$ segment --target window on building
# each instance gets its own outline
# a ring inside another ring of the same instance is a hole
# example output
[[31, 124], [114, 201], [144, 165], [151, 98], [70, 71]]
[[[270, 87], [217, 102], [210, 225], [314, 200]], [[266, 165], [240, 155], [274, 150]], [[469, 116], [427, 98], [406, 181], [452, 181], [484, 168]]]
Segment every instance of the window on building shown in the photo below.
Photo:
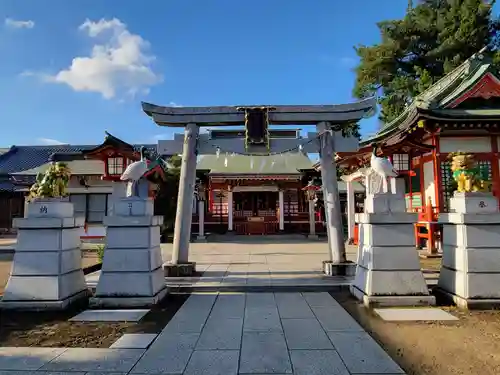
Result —
[[107, 166], [109, 175], [121, 175], [124, 171], [123, 167], [124, 161], [123, 157], [112, 157], [108, 158], [108, 164]]
[[106, 217], [108, 198], [108, 194], [70, 194], [70, 200], [74, 206], [75, 217], [85, 217], [85, 221], [88, 223], [102, 223], [105, 215]]
[[410, 162], [409, 155], [407, 154], [393, 154], [393, 164], [394, 168], [398, 171], [406, 171], [410, 170]]

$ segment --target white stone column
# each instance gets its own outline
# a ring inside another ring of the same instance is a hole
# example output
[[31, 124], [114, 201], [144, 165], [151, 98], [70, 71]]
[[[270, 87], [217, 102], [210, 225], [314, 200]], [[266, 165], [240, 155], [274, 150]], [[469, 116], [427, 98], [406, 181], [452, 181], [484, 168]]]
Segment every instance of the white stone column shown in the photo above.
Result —
[[205, 208], [204, 201], [199, 199], [198, 204], [198, 210], [199, 232], [197, 238], [199, 240], [205, 240], [204, 229], [204, 220]]
[[348, 235], [348, 239], [351, 240], [354, 238], [355, 216], [355, 197], [354, 190], [353, 181], [349, 181], [346, 183], [347, 191], [347, 219]]
[[341, 212], [336, 170], [336, 165], [334, 157], [334, 140], [333, 135], [329, 132], [330, 128], [329, 124], [325, 122], [321, 122], [316, 126], [318, 134], [321, 134], [319, 141], [320, 143], [320, 162], [323, 191], [325, 210], [325, 215], [328, 238], [330, 261], [333, 264], [346, 263], [346, 258], [345, 245], [343, 232]]
[[314, 201], [313, 200], [309, 200], [308, 202], [309, 206], [309, 218], [310, 232], [308, 236], [308, 238], [315, 239], [319, 237], [316, 235], [315, 224], [316, 224], [315, 217]]
[[193, 199], [195, 183], [197, 158], [196, 154], [197, 140], [199, 132], [199, 127], [194, 123], [186, 125], [184, 138], [185, 137], [180, 171], [179, 188], [174, 233], [172, 256], [171, 264], [176, 265], [189, 263], [189, 249], [191, 230], [193, 203]]
[[403, 196], [394, 194], [369, 194], [365, 201], [365, 213], [356, 215], [356, 221], [360, 226], [360, 243], [358, 249], [358, 263], [356, 269], [355, 279], [351, 286], [351, 293], [367, 306], [407, 306], [430, 305], [435, 304], [435, 297], [430, 295], [425, 279], [421, 270], [418, 254], [415, 248], [414, 227], [418, 214], [406, 212], [406, 204]]
[[229, 189], [227, 198], [228, 202], [228, 231], [233, 231], [233, 192], [230, 190]]
[[439, 213], [439, 222], [443, 224], [443, 255], [437, 291], [443, 294], [455, 303], [459, 308], [477, 308], [488, 309], [500, 305], [500, 254], [499, 250], [500, 236], [500, 214], [496, 198], [490, 193], [461, 193], [455, 192], [453, 198], [450, 199], [450, 213]]
[[28, 203], [25, 218], [15, 218], [12, 225], [18, 229], [17, 241], [11, 273], [2, 299], [0, 303], [0, 309], [18, 309], [57, 310], [66, 308], [69, 304], [77, 300], [87, 298], [88, 292], [82, 268], [79, 231], [84, 224], [84, 218], [75, 218], [73, 204], [63, 198], [38, 198]]
[[284, 231], [284, 192], [283, 190], [279, 190], [279, 229], [280, 231]]
[[144, 307], [156, 304], [166, 295], [167, 291], [164, 272], [162, 268], [163, 262], [160, 244], [160, 228], [163, 223], [163, 216], [154, 216], [154, 204], [152, 198], [132, 197], [126, 197], [115, 202], [113, 215], [105, 217], [104, 222], [107, 231], [105, 253], [100, 276], [96, 289], [95, 296], [90, 301], [91, 306], [98, 307]]

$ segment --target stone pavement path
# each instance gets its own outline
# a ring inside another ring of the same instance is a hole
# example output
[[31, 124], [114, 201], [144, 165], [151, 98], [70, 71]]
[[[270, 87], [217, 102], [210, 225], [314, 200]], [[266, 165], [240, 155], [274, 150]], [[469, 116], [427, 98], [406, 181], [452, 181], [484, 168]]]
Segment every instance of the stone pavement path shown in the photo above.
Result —
[[94, 375], [107, 373], [124, 374], [231, 375], [242, 374], [348, 375], [353, 374], [405, 374], [400, 368], [335, 300], [327, 293], [249, 293], [215, 294], [193, 294], [160, 334], [147, 351], [136, 349], [92, 349], [0, 348], [0, 374], [16, 375], [57, 374], [85, 374]]

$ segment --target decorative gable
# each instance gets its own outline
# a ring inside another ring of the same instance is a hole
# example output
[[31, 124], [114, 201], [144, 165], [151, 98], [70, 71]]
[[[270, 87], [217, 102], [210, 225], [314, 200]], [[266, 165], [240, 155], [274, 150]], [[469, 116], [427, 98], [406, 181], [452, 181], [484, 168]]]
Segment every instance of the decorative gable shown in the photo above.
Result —
[[446, 107], [450, 109], [456, 108], [466, 101], [476, 98], [486, 100], [493, 98], [500, 98], [500, 80], [492, 74], [493, 73], [488, 72], [475, 84], [467, 91], [458, 97]]

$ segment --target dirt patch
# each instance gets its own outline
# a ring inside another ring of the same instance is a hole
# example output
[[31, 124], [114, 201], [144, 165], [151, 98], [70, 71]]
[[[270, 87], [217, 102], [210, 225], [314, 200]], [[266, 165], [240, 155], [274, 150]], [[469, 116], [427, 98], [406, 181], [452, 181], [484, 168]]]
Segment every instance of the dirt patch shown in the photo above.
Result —
[[10, 274], [12, 262], [12, 258], [13, 254], [0, 254], [0, 295], [2, 295]]
[[372, 311], [361, 305], [347, 293], [332, 294], [342, 305], [409, 375], [439, 375], [446, 374], [491, 375], [500, 374], [500, 311], [479, 311], [465, 312], [459, 311], [452, 307], [440, 307], [460, 318], [455, 322], [406, 322], [402, 323], [386, 322], [381, 319]]
[[58, 312], [25, 312], [0, 310], [0, 346], [13, 346], [28, 347], [32, 346], [45, 347], [72, 347], [95, 348], [107, 348], [125, 333], [159, 333], [168, 323], [189, 296], [185, 294], [181, 295], [169, 294], [160, 304], [156, 306], [139, 322], [71, 322], [67, 320], [86, 309], [86, 305], [74, 306], [69, 310]]

